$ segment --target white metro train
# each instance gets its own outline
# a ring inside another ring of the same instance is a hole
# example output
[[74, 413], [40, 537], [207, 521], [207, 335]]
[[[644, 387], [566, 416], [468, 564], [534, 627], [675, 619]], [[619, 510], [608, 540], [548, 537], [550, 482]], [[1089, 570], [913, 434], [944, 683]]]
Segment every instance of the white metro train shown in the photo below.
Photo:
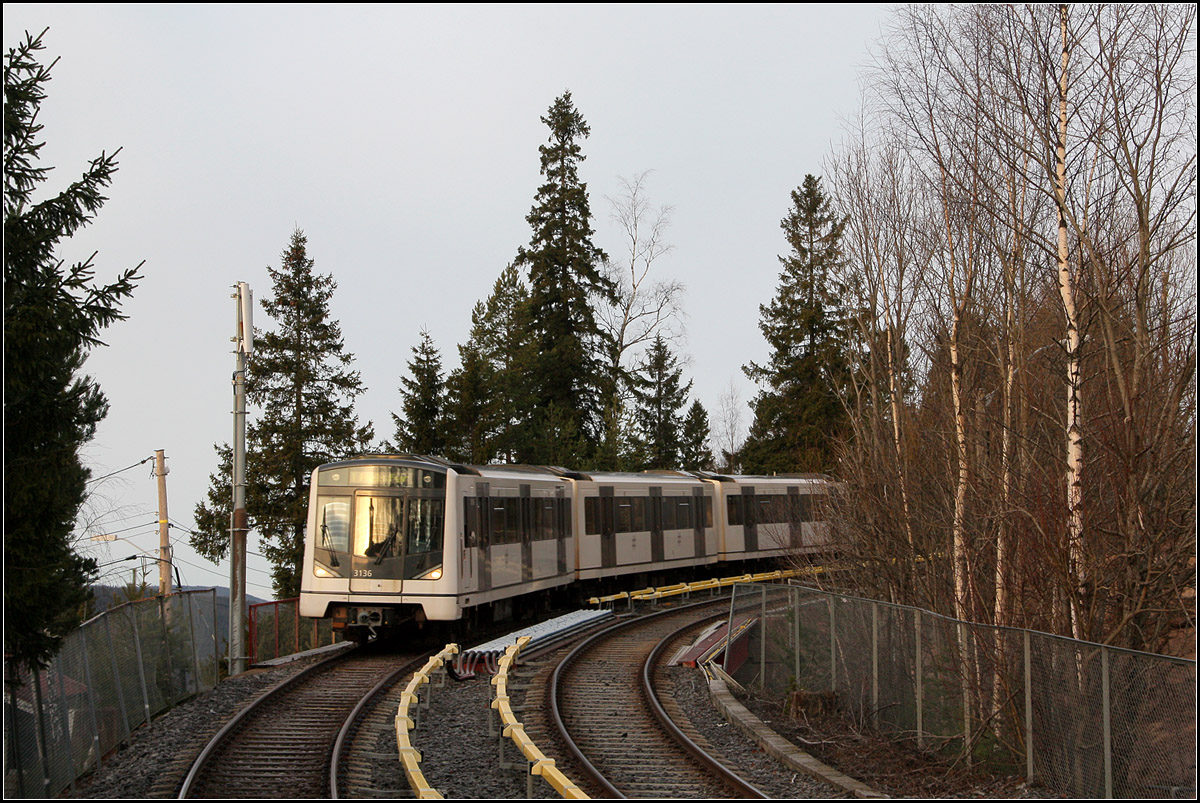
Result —
[[515, 598], [577, 583], [634, 574], [662, 574], [675, 569], [713, 566], [713, 573], [728, 573], [728, 563], [769, 558], [796, 551], [816, 551], [828, 548], [828, 530], [813, 515], [832, 483], [822, 475], [755, 477], [682, 472], [584, 473], [554, 467], [457, 465], [437, 458], [407, 455], [366, 457], [321, 465], [312, 474], [300, 603], [302, 616], [332, 619], [334, 627], [354, 637], [408, 620], [457, 621], [483, 610], [502, 619]]

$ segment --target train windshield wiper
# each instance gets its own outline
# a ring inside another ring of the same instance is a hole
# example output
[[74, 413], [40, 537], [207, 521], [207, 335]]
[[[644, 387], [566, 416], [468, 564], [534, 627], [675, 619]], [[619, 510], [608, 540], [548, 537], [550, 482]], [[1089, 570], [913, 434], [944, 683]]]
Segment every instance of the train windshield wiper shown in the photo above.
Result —
[[383, 559], [391, 556], [396, 546], [398, 530], [398, 526], [394, 523], [390, 527], [386, 539], [381, 544], [374, 562], [375, 565], [380, 565]]
[[326, 521], [327, 512], [323, 509], [322, 513], [321, 534], [323, 546], [329, 550], [330, 556], [329, 561], [331, 566], [335, 568], [339, 568], [339, 562], [336, 552], [332, 546]]

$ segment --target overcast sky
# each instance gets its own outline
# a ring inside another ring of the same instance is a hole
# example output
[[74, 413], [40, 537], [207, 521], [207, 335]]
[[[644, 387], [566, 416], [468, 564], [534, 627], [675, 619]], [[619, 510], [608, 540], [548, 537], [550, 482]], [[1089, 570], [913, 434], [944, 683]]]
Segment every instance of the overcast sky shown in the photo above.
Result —
[[[123, 148], [107, 205], [59, 254], [70, 262], [96, 251], [97, 276], [106, 281], [145, 259], [144, 279], [123, 309], [130, 318], [111, 327], [87, 364], [112, 406], [85, 456], [96, 478], [166, 450], [170, 519], [187, 529], [216, 464], [213, 444], [232, 441], [233, 283], [249, 281], [257, 302], [271, 294], [266, 266], [275, 266], [294, 229], [303, 229], [317, 272], [333, 275], [338, 285], [331, 307], [368, 390], [357, 404], [361, 419], [373, 421], [378, 439], [392, 436], [399, 381], [421, 328], [429, 329], [449, 371], [469, 330], [471, 309], [532, 234], [525, 220], [540, 182], [538, 149], [549, 133], [540, 118], [566, 89], [591, 128], [581, 172], [591, 198], [597, 244], [615, 257], [623, 248], [606, 199], [620, 194], [620, 179], [651, 169], [646, 187], [650, 202], [674, 208], [667, 238], [674, 248], [654, 269], [686, 284], [687, 338], [681, 349], [696, 396], [714, 418], [719, 398], [733, 379], [745, 404], [756, 393], [740, 366], [767, 358], [757, 310], [775, 291], [790, 191], [821, 166], [859, 106], [859, 75], [887, 17], [883, 7], [850, 5], [724, 6], [143, 6], [4, 4], [4, 52], [46, 27], [44, 64], [59, 56], [39, 119], [54, 192], [76, 177], [99, 152]], [[156, 487], [147, 464], [95, 484], [91, 523], [80, 534], [117, 533], [123, 541], [84, 544], [102, 562], [157, 550]], [[179, 571], [186, 585], [228, 585], [228, 562], [217, 567], [194, 554], [174, 529]], [[270, 598], [268, 563], [250, 555], [248, 593]], [[256, 326], [274, 326], [258, 304]]]

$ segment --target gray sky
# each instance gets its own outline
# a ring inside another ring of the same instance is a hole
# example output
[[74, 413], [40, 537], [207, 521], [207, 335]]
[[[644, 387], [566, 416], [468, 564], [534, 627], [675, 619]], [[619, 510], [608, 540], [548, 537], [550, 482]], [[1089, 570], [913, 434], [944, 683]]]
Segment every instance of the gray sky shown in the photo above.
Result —
[[[271, 293], [268, 274], [297, 226], [306, 233], [315, 268], [339, 283], [331, 305], [368, 390], [357, 405], [361, 420], [373, 420], [378, 438], [391, 437], [401, 375], [421, 327], [429, 329], [449, 371], [469, 330], [471, 309], [531, 235], [526, 220], [539, 182], [538, 147], [549, 135], [539, 117], [568, 88], [591, 129], [580, 174], [589, 187], [598, 245], [615, 257], [623, 250], [606, 197], [620, 194], [620, 179], [648, 170], [649, 201], [674, 208], [667, 237], [675, 249], [656, 264], [656, 272], [686, 283], [686, 372], [711, 418], [732, 378], [746, 403], [755, 395], [740, 366], [767, 357], [757, 308], [773, 296], [785, 243], [778, 224], [806, 173], [821, 174], [823, 161], [859, 105], [859, 76], [887, 13], [879, 6], [295, 6], [141, 6], [4, 4], [4, 52], [48, 26], [44, 64], [59, 56], [42, 110], [43, 164], [56, 166], [48, 185], [57, 192], [102, 151], [123, 148], [107, 205], [59, 254], [71, 262], [95, 252], [100, 280], [145, 260], [141, 285], [87, 364], [112, 406], [86, 456], [96, 478], [166, 450], [170, 518], [186, 528], [217, 464], [213, 444], [232, 440], [233, 283], [247, 280], [259, 302]], [[87, 545], [101, 562], [156, 549], [156, 487], [148, 464], [96, 484], [88, 533], [121, 531], [122, 542]], [[228, 584], [228, 563], [217, 567], [192, 553], [181, 530], [172, 530], [184, 584]], [[250, 556], [249, 594], [271, 597], [267, 562]], [[259, 303], [255, 324], [272, 327]]]

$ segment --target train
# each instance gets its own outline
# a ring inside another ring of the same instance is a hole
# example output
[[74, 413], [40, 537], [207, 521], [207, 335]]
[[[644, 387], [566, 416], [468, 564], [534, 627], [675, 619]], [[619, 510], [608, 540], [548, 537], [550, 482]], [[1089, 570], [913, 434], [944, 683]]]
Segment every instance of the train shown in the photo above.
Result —
[[323, 464], [312, 471], [299, 607], [302, 616], [328, 619], [345, 637], [361, 640], [407, 622], [471, 622], [485, 616], [499, 621], [512, 615], [513, 605], [541, 594], [587, 589], [617, 581], [670, 576], [676, 570], [709, 568], [712, 573], [729, 573], [734, 564], [829, 549], [829, 526], [818, 517], [834, 484], [824, 475], [741, 476], [706, 472], [654, 471], [641, 473], [585, 472], [550, 466], [506, 465], [470, 466], [434, 457], [408, 454], [368, 456]]

